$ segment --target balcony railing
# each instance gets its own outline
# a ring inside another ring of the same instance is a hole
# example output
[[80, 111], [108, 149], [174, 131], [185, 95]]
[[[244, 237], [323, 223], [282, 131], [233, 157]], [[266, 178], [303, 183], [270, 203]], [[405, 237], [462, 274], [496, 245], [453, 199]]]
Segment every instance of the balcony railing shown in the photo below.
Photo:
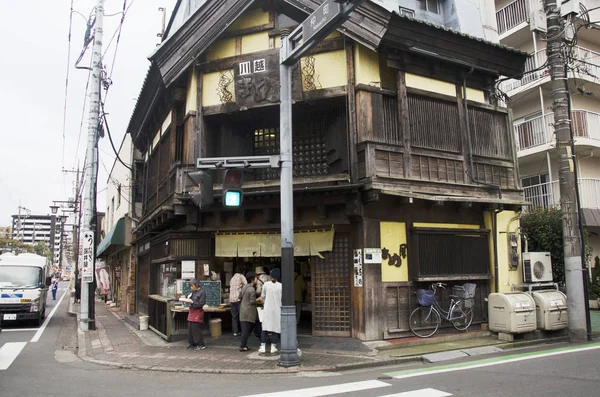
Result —
[[511, 29], [528, 20], [530, 11], [529, 0], [516, 0], [496, 12], [497, 25], [498, 29], [498, 34], [502, 34]]
[[[560, 189], [558, 181], [555, 181], [531, 186], [524, 188], [524, 192], [525, 200], [533, 203], [527, 210], [539, 207], [548, 208], [560, 205]], [[581, 208], [589, 208], [600, 209], [600, 179], [594, 178], [579, 178], [579, 188], [581, 204]]]
[[[523, 122], [518, 122], [514, 124], [517, 146], [517, 150], [523, 150], [550, 143], [554, 141], [554, 114], [550, 113], [543, 116], [539, 116]], [[600, 140], [600, 114], [584, 110], [572, 110], [571, 119], [575, 138], [580, 137]]]
[[543, 67], [541, 70], [535, 70], [546, 64], [547, 58], [546, 50], [543, 49], [531, 54], [526, 60], [523, 78], [519, 80], [515, 79], [510, 79], [502, 82], [499, 87], [503, 92], [507, 93], [520, 87], [535, 81], [549, 74], [548, 69]]
[[[531, 54], [526, 61], [523, 78], [519, 80], [515, 79], [511, 79], [501, 82], [499, 86], [500, 90], [506, 93], [509, 93], [514, 90], [549, 75], [549, 70], [547, 67], [541, 68], [546, 64], [547, 60], [546, 49], [541, 49], [536, 52]], [[570, 66], [572, 71], [570, 75], [580, 78], [585, 77], [595, 78], [600, 75], [600, 53], [579, 46], [575, 46], [570, 55]], [[542, 68], [539, 70], [535, 69]]]

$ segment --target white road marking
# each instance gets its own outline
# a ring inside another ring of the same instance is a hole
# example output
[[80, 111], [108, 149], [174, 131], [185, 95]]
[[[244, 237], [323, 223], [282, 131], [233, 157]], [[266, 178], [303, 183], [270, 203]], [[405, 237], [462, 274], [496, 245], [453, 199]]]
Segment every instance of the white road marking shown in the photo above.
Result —
[[68, 294], [64, 293], [57, 302], [54, 307], [50, 314], [47, 316], [44, 322], [33, 337], [30, 342], [34, 342], [32, 343], [38, 342], [50, 320], [60, 305], [62, 301], [66, 295]]
[[32, 331], [36, 331], [39, 329], [37, 328], [18, 329], [6, 329], [6, 328], [1, 331], [3, 332], [19, 332]]
[[4, 344], [0, 350], [0, 370], [7, 370], [12, 363], [20, 353], [27, 343], [28, 342], [10, 342]]
[[423, 389], [400, 393], [383, 396], [380, 397], [443, 397], [452, 396], [452, 394], [448, 393], [438, 390], [430, 388], [426, 388], [428, 389]]
[[437, 369], [413, 370], [400, 371], [395, 373], [387, 373], [386, 375], [391, 376], [395, 379], [402, 379], [435, 374], [474, 369], [522, 361], [542, 358], [571, 353], [593, 350], [600, 349], [600, 343], [595, 343], [589, 346], [562, 348], [553, 351], [538, 353], [527, 353], [518, 356], [505, 359], [501, 357], [497, 359], [485, 359], [477, 361], [471, 364], [467, 363], [451, 364]]
[[368, 381], [356, 382], [349, 383], [302, 389], [282, 391], [282, 392], [267, 393], [244, 396], [241, 397], [314, 397], [345, 393], [349, 392], [372, 389], [390, 386], [390, 384], [375, 380]]

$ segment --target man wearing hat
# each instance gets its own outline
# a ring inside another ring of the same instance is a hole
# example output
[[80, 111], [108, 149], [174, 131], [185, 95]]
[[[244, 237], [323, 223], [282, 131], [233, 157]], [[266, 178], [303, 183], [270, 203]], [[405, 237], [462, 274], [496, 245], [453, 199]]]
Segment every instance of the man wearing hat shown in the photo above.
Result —
[[203, 339], [202, 330], [202, 326], [204, 318], [204, 314], [203, 307], [206, 303], [206, 292], [200, 288], [200, 284], [197, 279], [193, 279], [190, 281], [190, 285], [192, 292], [188, 297], [181, 296], [179, 300], [186, 303], [190, 304], [189, 312], [187, 320], [188, 320], [188, 339], [189, 345], [186, 349], [190, 350], [202, 350], [206, 348]]
[[[267, 273], [268, 272], [268, 268], [261, 266], [257, 266], [255, 269], [255, 274], [257, 278], [257, 281], [255, 286], [257, 299], [261, 297], [262, 289], [265, 283], [269, 282], [271, 278]], [[257, 338], [261, 339], [262, 324], [259, 316], [256, 321], [254, 329], [254, 333]], [[262, 310], [263, 308], [259, 306], [258, 310]]]

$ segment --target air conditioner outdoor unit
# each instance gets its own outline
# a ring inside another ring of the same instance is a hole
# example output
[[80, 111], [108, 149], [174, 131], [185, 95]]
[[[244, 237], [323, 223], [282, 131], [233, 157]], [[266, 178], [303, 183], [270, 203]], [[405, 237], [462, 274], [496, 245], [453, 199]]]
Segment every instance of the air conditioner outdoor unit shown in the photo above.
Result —
[[523, 254], [523, 267], [524, 283], [530, 283], [549, 282], [553, 281], [551, 259], [550, 252], [527, 252]]

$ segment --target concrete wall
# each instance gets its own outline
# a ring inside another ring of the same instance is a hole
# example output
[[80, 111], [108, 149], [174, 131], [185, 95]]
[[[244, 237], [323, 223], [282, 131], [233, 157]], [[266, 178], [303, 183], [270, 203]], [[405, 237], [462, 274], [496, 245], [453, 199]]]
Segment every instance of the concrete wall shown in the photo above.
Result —
[[[106, 199], [107, 206], [103, 229], [106, 234], [121, 217], [132, 214], [132, 199], [131, 195], [133, 182], [131, 171], [125, 167], [122, 163], [115, 159], [107, 182]], [[126, 134], [124, 137], [118, 152], [121, 160], [127, 164], [132, 164], [133, 152], [132, 140], [130, 135]], [[120, 195], [119, 192], [119, 185], [120, 187]]]

